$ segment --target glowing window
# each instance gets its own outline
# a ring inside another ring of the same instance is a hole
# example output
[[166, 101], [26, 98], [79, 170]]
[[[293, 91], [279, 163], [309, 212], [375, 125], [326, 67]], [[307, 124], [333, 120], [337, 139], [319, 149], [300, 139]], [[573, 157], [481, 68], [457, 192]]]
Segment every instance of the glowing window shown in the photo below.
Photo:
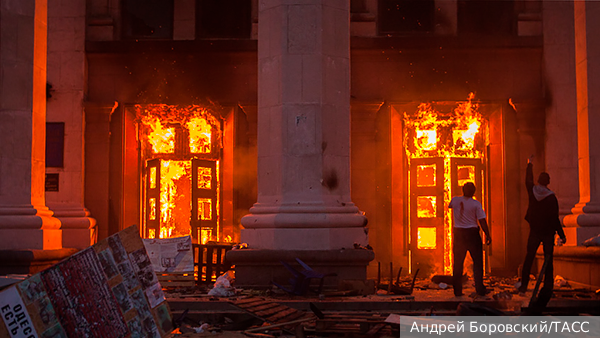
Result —
[[156, 233], [155, 229], [149, 229], [149, 233], [148, 238], [153, 239], [156, 237]]
[[198, 167], [198, 188], [201, 189], [211, 189], [212, 173], [212, 172], [211, 168], [202, 167]]
[[150, 198], [149, 201], [149, 220], [155, 220], [156, 218], [156, 199], [154, 198]]
[[211, 239], [212, 235], [212, 228], [200, 228], [202, 229], [198, 229], [198, 230], [200, 241], [201, 244], [205, 244]]
[[417, 168], [417, 187], [436, 186], [436, 164], [430, 165], [419, 165]]
[[156, 167], [151, 167], [150, 170], [150, 179], [149, 177], [150, 183], [150, 189], [155, 189], [156, 187]]
[[175, 128], [164, 127], [161, 123], [158, 118], [154, 119], [146, 123], [149, 128], [148, 141], [152, 148], [153, 153], [174, 153], [175, 147]]
[[417, 230], [417, 249], [436, 249], [436, 228], [432, 227], [418, 227]]
[[480, 123], [475, 121], [469, 125], [467, 130], [453, 130], [453, 141], [456, 149], [461, 150], [469, 150], [474, 149], [475, 137], [478, 131], [479, 131], [479, 127]]
[[196, 117], [190, 120], [187, 125], [189, 132], [189, 144], [191, 153], [210, 153], [211, 149], [211, 131], [212, 127], [204, 118]]
[[432, 218], [436, 217], [436, 196], [417, 196], [417, 214], [419, 218]]
[[436, 150], [437, 136], [436, 130], [416, 130], [416, 137], [415, 144], [416, 148], [423, 150]]
[[475, 170], [474, 166], [457, 166], [457, 174], [458, 186], [461, 187], [467, 182], [471, 182], [475, 183]]
[[211, 220], [212, 218], [212, 200], [209, 198], [198, 198], [198, 219], [201, 220]]

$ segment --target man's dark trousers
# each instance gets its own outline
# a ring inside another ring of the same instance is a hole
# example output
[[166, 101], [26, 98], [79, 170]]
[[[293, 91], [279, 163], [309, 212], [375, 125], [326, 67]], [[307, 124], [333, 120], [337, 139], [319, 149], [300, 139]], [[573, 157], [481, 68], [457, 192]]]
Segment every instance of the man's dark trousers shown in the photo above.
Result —
[[544, 260], [546, 264], [543, 287], [540, 291], [538, 298], [538, 306], [545, 306], [551, 298], [554, 280], [553, 279], [553, 257], [554, 233], [539, 234], [541, 233], [530, 228], [527, 246], [527, 252], [522, 271], [521, 286], [519, 291], [526, 292], [529, 281], [530, 272], [539, 244], [542, 243], [544, 255]]
[[481, 295], [485, 295], [486, 289], [483, 283], [483, 254], [482, 241], [478, 228], [472, 227], [474, 228], [454, 228], [454, 232], [453, 237], [454, 241], [453, 248], [454, 263], [453, 278], [454, 295], [458, 296], [462, 295], [462, 280], [464, 261], [468, 250], [470, 254], [473, 262], [473, 271], [477, 294]]

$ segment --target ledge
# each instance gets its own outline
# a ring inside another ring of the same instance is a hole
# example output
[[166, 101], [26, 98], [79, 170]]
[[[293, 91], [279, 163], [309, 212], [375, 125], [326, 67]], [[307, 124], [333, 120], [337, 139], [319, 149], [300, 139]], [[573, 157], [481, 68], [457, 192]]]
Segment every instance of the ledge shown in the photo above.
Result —
[[0, 250], [0, 274], [33, 274], [51, 266], [72, 255], [78, 252], [80, 250], [73, 248], [61, 248], [63, 249], [45, 250]]
[[[570, 258], [589, 259], [596, 260], [600, 265], [600, 247], [596, 247], [572, 246], [554, 246], [554, 258]], [[539, 256], [543, 256], [543, 250], [541, 246], [538, 248], [537, 255]]]
[[374, 252], [370, 250], [360, 249], [321, 250], [271, 250], [249, 249], [229, 250], [226, 255], [227, 260], [235, 264], [240, 264], [249, 265], [253, 264], [260, 265], [270, 264], [281, 265], [280, 261], [287, 261], [294, 262], [295, 258], [299, 258], [306, 263], [310, 265], [312, 264], [319, 265], [319, 262], [327, 262], [327, 265], [363, 265], [374, 259]]

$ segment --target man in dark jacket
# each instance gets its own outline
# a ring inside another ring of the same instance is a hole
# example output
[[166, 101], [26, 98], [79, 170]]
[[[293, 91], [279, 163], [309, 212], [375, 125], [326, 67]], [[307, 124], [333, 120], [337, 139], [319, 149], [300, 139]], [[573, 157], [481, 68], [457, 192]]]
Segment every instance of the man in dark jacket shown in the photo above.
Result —
[[564, 244], [566, 239], [559, 217], [559, 210], [558, 201], [554, 193], [547, 187], [550, 182], [550, 177], [548, 173], [544, 172], [540, 173], [538, 180], [538, 185], [534, 185], [533, 178], [533, 165], [529, 157], [526, 172], [526, 184], [529, 200], [529, 205], [525, 218], [528, 222], [530, 226], [530, 231], [527, 246], [527, 252], [522, 271], [521, 285], [519, 291], [523, 293], [527, 291], [531, 267], [540, 243], [543, 245], [544, 259], [546, 266], [544, 284], [538, 296], [537, 307], [545, 307], [552, 296], [553, 286], [553, 250], [555, 234], [557, 233]]

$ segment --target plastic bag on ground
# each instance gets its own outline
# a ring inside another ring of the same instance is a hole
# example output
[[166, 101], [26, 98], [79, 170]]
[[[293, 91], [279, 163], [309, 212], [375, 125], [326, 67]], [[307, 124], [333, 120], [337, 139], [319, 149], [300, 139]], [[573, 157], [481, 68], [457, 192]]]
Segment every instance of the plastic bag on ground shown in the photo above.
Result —
[[225, 297], [229, 297], [235, 295], [235, 288], [231, 286], [233, 279], [228, 270], [223, 275], [219, 276], [214, 284], [213, 288], [208, 293], [208, 295], [212, 296]]

